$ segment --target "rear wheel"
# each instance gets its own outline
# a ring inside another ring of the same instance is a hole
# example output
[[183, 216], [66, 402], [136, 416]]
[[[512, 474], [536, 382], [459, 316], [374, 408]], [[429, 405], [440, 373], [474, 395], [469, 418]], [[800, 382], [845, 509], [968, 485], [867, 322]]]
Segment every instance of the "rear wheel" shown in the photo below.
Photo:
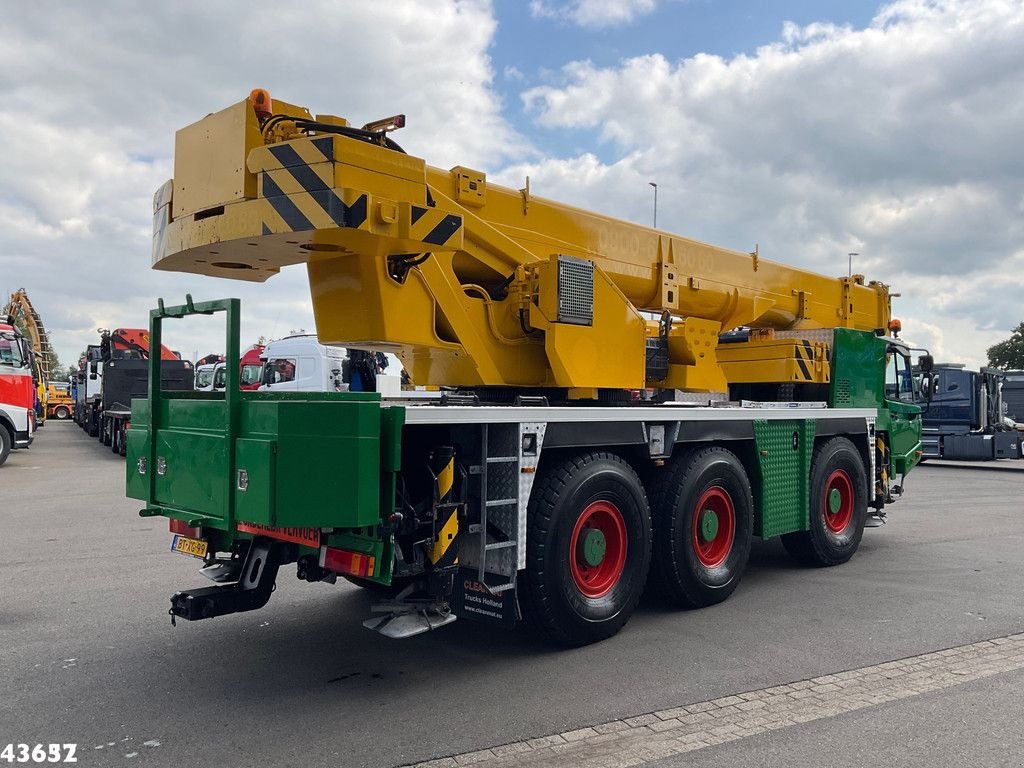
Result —
[[642, 593], [650, 560], [651, 533], [649, 509], [642, 485], [633, 468], [619, 456], [602, 451], [576, 455], [545, 468], [538, 477], [530, 499], [526, 570], [521, 583], [521, 605], [529, 621], [561, 645], [578, 646], [598, 641], [614, 635], [627, 622]]
[[108, 417], [101, 420], [101, 426], [100, 439], [103, 445], [108, 446], [112, 445], [112, 435], [114, 424], [113, 420]]
[[737, 588], [748, 561], [751, 547], [753, 512], [751, 487], [742, 463], [732, 452], [720, 447], [706, 447], [687, 453], [674, 460], [653, 485], [651, 491], [654, 542], [650, 583], [654, 591], [682, 607], [703, 607], [723, 601]]
[[66, 420], [69, 416], [69, 409], [65, 406], [58, 406], [55, 411], [55, 415], [57, 419], [62, 420]]
[[815, 450], [811, 469], [809, 530], [787, 534], [782, 537], [783, 545], [794, 558], [803, 563], [816, 566], [829, 566], [841, 564], [849, 560], [859, 547], [867, 517], [867, 476], [860, 453], [847, 438], [832, 438]]
[[0, 467], [4, 464], [8, 457], [12, 448], [13, 443], [13, 439], [11, 434], [5, 426], [0, 425]]
[[116, 421], [113, 421], [111, 427], [109, 444], [113, 453], [118, 454], [120, 450], [121, 435], [120, 422]]

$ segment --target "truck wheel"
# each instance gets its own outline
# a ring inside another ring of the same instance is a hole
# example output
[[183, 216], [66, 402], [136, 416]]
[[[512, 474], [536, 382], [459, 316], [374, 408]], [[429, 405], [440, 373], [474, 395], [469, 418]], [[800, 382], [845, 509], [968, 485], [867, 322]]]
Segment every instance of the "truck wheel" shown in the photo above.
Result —
[[87, 432], [90, 437], [97, 437], [99, 433], [100, 427], [97, 414], [93, 413], [87, 416], [88, 427]]
[[104, 418], [101, 422], [101, 428], [100, 439], [103, 445], [108, 446], [112, 445], [113, 420], [109, 418]]
[[697, 608], [719, 603], [731, 595], [738, 585], [748, 562], [751, 546], [753, 522], [753, 507], [751, 487], [743, 465], [733, 453], [721, 447], [708, 447], [689, 452], [674, 460], [651, 488], [652, 525], [654, 536], [652, 565], [649, 583], [653, 591], [683, 607]]
[[834, 566], [848, 561], [856, 551], [861, 541], [867, 516], [867, 478], [863, 461], [855, 446], [846, 438], [836, 437], [816, 448], [811, 465], [809, 530], [782, 535], [783, 544], [789, 554], [802, 563], [815, 566]]
[[564, 646], [580, 646], [607, 638], [619, 631], [629, 618], [641, 596], [649, 567], [651, 540], [649, 508], [641, 482], [632, 467], [619, 456], [604, 451], [576, 455], [544, 469], [537, 479], [529, 502], [526, 568], [521, 584], [521, 607], [529, 621], [553, 640]]
[[62, 420], [66, 420], [69, 416], [69, 412], [66, 406], [58, 406], [55, 411], [55, 415], [57, 419]]
[[120, 426], [119, 422], [112, 422], [112, 426], [110, 434], [110, 446], [113, 453], [118, 454], [119, 452], [121, 438], [120, 435]]
[[5, 426], [0, 425], [0, 467], [4, 464], [8, 457], [12, 449], [13, 441], [11, 434]]

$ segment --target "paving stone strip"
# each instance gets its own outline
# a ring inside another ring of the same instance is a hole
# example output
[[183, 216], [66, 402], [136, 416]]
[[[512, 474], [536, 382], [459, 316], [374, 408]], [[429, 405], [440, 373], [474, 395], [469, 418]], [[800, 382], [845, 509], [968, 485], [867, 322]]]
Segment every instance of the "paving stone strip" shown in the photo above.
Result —
[[470, 765], [498, 768], [509, 766], [536, 768], [625, 768], [791, 726], [907, 698], [1024, 668], [1024, 632], [861, 668], [683, 706], [560, 733], [415, 764], [415, 768], [459, 768]]

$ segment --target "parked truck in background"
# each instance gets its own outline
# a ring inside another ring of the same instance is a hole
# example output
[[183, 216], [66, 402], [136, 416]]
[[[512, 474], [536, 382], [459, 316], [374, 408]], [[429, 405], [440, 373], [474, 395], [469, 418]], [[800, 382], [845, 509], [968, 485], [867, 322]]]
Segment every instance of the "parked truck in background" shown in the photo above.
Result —
[[62, 420], [70, 418], [74, 405], [74, 400], [71, 393], [71, 386], [69, 382], [50, 382], [48, 389], [48, 395], [47, 402], [48, 416]]
[[5, 318], [6, 322], [0, 320], [0, 465], [4, 464], [12, 450], [28, 448], [32, 443], [36, 426], [34, 406], [36, 398], [33, 377], [33, 356], [28, 342], [17, 329], [12, 318]]
[[248, 348], [240, 358], [240, 389], [247, 391], [257, 390], [260, 386], [263, 367], [263, 361], [262, 356], [265, 346], [260, 344], [254, 344]]
[[[856, 275], [833, 278], [672, 235], [495, 185], [480, 171], [460, 166], [443, 171], [405, 153], [389, 134], [405, 122], [401, 115], [357, 128], [338, 116], [316, 115], [256, 90], [249, 98], [178, 132], [174, 177], [154, 195], [154, 268], [263, 282], [286, 266], [305, 261], [319, 340], [349, 349], [394, 351], [420, 385], [447, 387], [440, 401], [417, 404], [382, 398], [376, 392], [238, 392], [239, 301], [229, 300], [157, 307], [150, 315], [154, 344], [166, 323], [207, 312], [225, 312], [228, 386], [223, 394], [165, 393], [152, 381], [148, 400], [134, 400], [126, 470], [127, 494], [144, 502], [140, 515], [168, 517], [174, 551], [200, 557], [213, 585], [172, 595], [171, 617], [196, 620], [261, 608], [271, 597], [281, 566], [294, 563], [300, 580], [333, 582], [339, 575], [391, 595], [364, 625], [388, 637], [405, 637], [465, 618], [507, 626], [524, 618], [561, 645], [580, 645], [612, 636], [628, 621], [646, 585], [676, 606], [703, 607], [727, 599], [743, 578], [753, 538], [778, 538], [800, 563], [836, 566], [855, 554], [867, 524], [881, 524], [920, 456], [920, 421], [907, 345], [890, 335], [889, 287]], [[634, 404], [632, 392], [653, 391], [650, 402]], [[720, 333], [747, 329], [721, 344]]]
[[73, 416], [75, 422], [90, 436], [96, 437], [99, 433], [99, 424], [98, 415], [100, 408], [104, 365], [99, 344], [87, 345], [85, 353], [80, 359], [77, 375], [76, 390]]
[[353, 350], [354, 355], [343, 347], [321, 344], [313, 334], [297, 334], [270, 342], [262, 352], [263, 372], [259, 389], [263, 391], [322, 392], [377, 391], [387, 395], [397, 394], [401, 388], [401, 364], [395, 355], [371, 351]]
[[1003, 397], [1006, 377], [1003, 371], [992, 368], [982, 368], [978, 371], [967, 369], [964, 364], [935, 364], [930, 385], [927, 381], [921, 390], [920, 399], [922, 406], [922, 446], [925, 457], [952, 460], [985, 460], [1021, 458], [1021, 434], [1012, 423]]
[[[96, 436], [105, 445], [110, 446], [112, 451], [123, 455], [125, 448], [125, 433], [130, 423], [132, 399], [146, 397], [149, 371], [148, 361], [151, 353], [148, 330], [119, 328], [111, 331], [101, 331], [100, 354], [103, 364], [103, 374], [100, 396], [95, 402], [95, 419], [98, 429]], [[159, 358], [159, 386], [166, 391], [189, 391], [193, 389], [194, 373], [191, 361], [183, 359], [161, 344]]]
[[1024, 429], [1024, 371], [1018, 370], [1005, 372], [1002, 392], [1007, 414], [1020, 428]]

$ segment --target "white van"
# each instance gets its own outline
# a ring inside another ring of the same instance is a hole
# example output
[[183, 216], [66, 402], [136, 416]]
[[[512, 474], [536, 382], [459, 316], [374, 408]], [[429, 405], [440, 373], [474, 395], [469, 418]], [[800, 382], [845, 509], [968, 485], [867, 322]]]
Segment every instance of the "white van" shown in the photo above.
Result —
[[[264, 363], [259, 391], [349, 391], [349, 374], [346, 348], [320, 344], [314, 334], [291, 336], [270, 342], [260, 356]], [[383, 394], [398, 394], [400, 388], [402, 365], [394, 354], [386, 354], [388, 365], [385, 371], [376, 376], [376, 389]]]

